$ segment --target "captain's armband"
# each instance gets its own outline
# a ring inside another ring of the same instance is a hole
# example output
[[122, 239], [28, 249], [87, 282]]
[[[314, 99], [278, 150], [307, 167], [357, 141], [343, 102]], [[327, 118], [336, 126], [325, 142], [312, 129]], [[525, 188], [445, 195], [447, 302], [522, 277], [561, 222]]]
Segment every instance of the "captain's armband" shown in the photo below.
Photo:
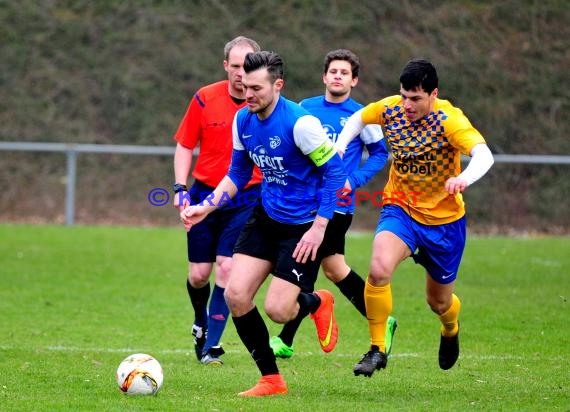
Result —
[[333, 143], [329, 139], [308, 155], [315, 165], [319, 167], [326, 163], [329, 160], [336, 154], [336, 150]]

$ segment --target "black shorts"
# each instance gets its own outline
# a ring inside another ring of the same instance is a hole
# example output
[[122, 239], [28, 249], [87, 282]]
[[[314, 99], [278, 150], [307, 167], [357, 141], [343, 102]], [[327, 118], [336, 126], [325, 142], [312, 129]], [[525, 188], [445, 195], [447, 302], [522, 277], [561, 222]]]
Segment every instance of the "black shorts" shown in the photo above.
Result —
[[352, 222], [353, 216], [352, 214], [344, 214], [335, 212], [332, 219], [329, 222], [326, 229], [323, 241], [319, 249], [319, 254], [321, 258], [323, 258], [337, 254], [345, 255], [345, 236]]
[[298, 243], [304, 234], [312, 227], [312, 222], [297, 225], [280, 223], [269, 217], [261, 205], [254, 207], [253, 213], [243, 229], [235, 245], [234, 253], [239, 253], [268, 261], [273, 264], [272, 274], [277, 277], [299, 286], [303, 292], [313, 292], [321, 261], [319, 257], [314, 261], [309, 259], [306, 263], [297, 263], [292, 255]]

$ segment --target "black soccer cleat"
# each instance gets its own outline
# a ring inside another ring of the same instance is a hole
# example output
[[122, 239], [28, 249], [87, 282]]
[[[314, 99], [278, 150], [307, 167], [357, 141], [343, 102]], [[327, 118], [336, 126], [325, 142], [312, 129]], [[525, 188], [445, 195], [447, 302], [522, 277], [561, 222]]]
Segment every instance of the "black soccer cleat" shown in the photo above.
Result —
[[207, 334], [206, 328], [200, 327], [194, 324], [192, 327], [192, 335], [194, 338], [194, 345], [196, 356], [198, 361], [201, 361], [203, 356], [203, 350], [206, 340], [206, 332]]
[[444, 370], [448, 370], [454, 366], [458, 358], [459, 354], [459, 332], [455, 336], [449, 337], [444, 337], [442, 334], [440, 340], [439, 354], [438, 355], [440, 368]]
[[212, 346], [207, 352], [216, 357], [219, 357], [225, 354], [225, 352], [221, 345], [215, 345], [217, 346]]
[[386, 368], [388, 357], [386, 353], [382, 352], [374, 345], [369, 352], [364, 355], [360, 362], [356, 364], [353, 370], [355, 376], [362, 375], [367, 377], [371, 377], [375, 370]]
[[219, 346], [214, 346], [205, 351], [201, 359], [201, 363], [205, 365], [223, 365], [223, 361], [220, 358], [225, 352], [222, 347], [218, 345]]

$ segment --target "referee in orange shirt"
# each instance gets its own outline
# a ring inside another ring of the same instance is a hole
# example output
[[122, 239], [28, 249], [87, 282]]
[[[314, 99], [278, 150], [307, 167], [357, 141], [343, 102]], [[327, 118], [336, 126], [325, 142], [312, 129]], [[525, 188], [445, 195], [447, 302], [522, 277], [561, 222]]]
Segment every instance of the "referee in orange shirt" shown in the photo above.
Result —
[[[190, 204], [198, 204], [211, 193], [228, 171], [232, 154], [232, 124], [235, 113], [246, 105], [242, 80], [245, 54], [261, 50], [259, 44], [251, 39], [240, 36], [225, 44], [223, 66], [229, 78], [200, 88], [193, 97], [174, 137], [177, 143], [174, 159], [174, 207], [181, 211]], [[251, 180], [233, 202], [209, 215], [207, 219], [196, 225], [187, 233], [187, 243], [189, 267], [187, 281], [187, 289], [195, 316], [192, 332], [197, 359], [204, 364], [219, 365], [223, 363], [220, 357], [224, 352], [220, 345], [220, 340], [226, 325], [229, 311], [223, 296], [228, 279], [232, 262], [233, 247], [260, 194], [261, 173], [256, 169]], [[200, 151], [192, 173], [194, 181], [189, 190], [187, 184], [192, 165], [193, 150], [199, 146]], [[215, 273], [215, 283], [210, 297], [210, 277], [213, 268]]]

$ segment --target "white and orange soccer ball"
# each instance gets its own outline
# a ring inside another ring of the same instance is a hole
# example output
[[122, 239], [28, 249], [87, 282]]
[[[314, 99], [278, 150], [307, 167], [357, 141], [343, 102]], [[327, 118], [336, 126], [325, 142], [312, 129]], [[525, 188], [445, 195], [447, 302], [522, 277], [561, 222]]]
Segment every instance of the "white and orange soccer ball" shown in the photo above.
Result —
[[122, 361], [117, 369], [116, 376], [117, 383], [121, 391], [129, 395], [153, 395], [157, 393], [161, 387], [163, 382], [163, 371], [159, 362], [153, 357], [147, 354], [137, 353], [129, 356]]

